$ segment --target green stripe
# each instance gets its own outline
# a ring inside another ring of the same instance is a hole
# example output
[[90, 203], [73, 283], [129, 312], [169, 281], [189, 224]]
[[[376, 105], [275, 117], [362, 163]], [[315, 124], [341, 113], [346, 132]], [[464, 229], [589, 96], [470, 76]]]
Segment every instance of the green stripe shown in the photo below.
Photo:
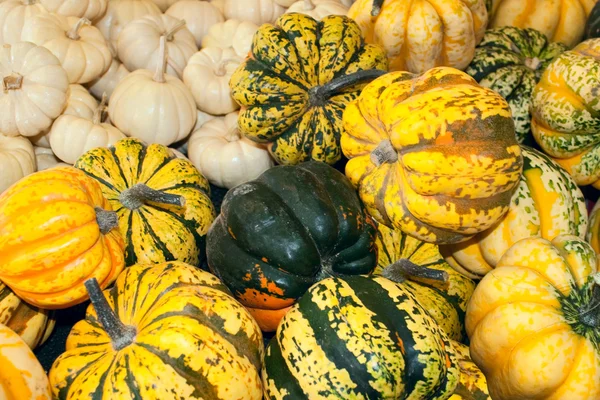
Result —
[[[281, 352], [280, 345], [277, 338], [273, 338], [268, 344], [264, 361], [263, 379], [272, 381], [272, 385], [276, 386], [280, 392], [286, 391], [287, 395], [281, 400], [292, 400], [307, 399], [295, 376], [291, 373]], [[269, 396], [268, 384], [264, 386], [265, 395]]]

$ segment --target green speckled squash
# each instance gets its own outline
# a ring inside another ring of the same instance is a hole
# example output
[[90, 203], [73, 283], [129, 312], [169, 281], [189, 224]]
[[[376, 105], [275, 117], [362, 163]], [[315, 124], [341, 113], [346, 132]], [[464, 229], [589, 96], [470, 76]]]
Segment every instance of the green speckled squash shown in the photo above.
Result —
[[509, 26], [488, 30], [483, 39], [476, 49], [474, 58], [465, 71], [477, 80], [479, 84], [497, 92], [505, 98], [510, 106], [515, 123], [515, 132], [519, 143], [532, 143], [530, 110], [532, 93], [544, 70], [551, 61], [561, 53], [567, 50], [567, 46], [561, 43], [552, 43], [539, 31], [532, 29], [524, 29]]

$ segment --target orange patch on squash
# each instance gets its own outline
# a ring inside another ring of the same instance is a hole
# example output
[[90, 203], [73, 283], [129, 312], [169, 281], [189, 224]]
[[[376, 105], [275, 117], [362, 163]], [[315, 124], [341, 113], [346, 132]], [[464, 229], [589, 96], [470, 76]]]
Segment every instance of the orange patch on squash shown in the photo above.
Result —
[[262, 331], [267, 332], [272, 332], [276, 330], [280, 322], [284, 315], [288, 312], [291, 307], [291, 304], [290, 306], [275, 310], [268, 310], [257, 308], [253, 308], [247, 307], [247, 309], [252, 316], [254, 317]]
[[297, 300], [292, 298], [281, 298], [273, 296], [270, 294], [251, 288], [246, 288], [244, 292], [238, 294], [238, 298], [242, 304], [248, 307], [258, 308], [268, 310], [273, 310], [278, 309], [292, 305]]
[[447, 145], [455, 143], [454, 139], [451, 132], [445, 132], [447, 133], [438, 136], [435, 140], [435, 144], [438, 145]]

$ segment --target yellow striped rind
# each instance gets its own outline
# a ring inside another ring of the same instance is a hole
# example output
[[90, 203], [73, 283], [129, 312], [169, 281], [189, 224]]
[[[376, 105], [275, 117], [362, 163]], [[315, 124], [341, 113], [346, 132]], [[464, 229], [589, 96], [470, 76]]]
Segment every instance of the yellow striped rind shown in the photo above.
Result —
[[453, 341], [453, 348], [457, 351], [458, 357], [458, 362], [461, 373], [459, 383], [449, 400], [490, 400], [486, 379], [484, 375], [472, 360], [470, 356], [469, 347], [461, 343]]

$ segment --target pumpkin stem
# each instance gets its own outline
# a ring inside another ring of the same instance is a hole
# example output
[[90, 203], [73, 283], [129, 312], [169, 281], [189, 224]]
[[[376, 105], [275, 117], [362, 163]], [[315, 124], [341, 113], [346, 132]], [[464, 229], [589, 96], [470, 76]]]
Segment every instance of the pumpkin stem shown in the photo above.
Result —
[[108, 303], [95, 277], [85, 281], [84, 284], [89, 295], [90, 300], [96, 312], [99, 321], [111, 340], [112, 344], [114, 350], [118, 351], [134, 343], [137, 332], [135, 327], [123, 324], [118, 318]]
[[387, 73], [386, 71], [373, 69], [374, 70], [364, 70], [345, 75], [335, 78], [323, 85], [314, 87], [309, 90], [309, 102], [311, 106], [321, 106], [325, 104], [327, 100], [344, 89], [353, 85], [367, 81], [370, 81]]
[[94, 112], [92, 120], [93, 124], [96, 125], [101, 124], [104, 119], [103, 117], [105, 116], [104, 112], [106, 111], [107, 107], [106, 102], [107, 104], [107, 96], [106, 92], [103, 92], [102, 98], [100, 103], [98, 107], [94, 110]]
[[174, 205], [182, 207], [185, 205], [185, 198], [180, 195], [176, 195], [153, 189], [146, 185], [141, 183], [139, 183], [121, 192], [118, 200], [127, 208], [131, 210], [137, 209], [144, 205], [147, 202], [159, 203], [160, 204]]
[[304, 0], [304, 11], [310, 11], [315, 9], [315, 7], [314, 3], [310, 0]]
[[385, 163], [393, 163], [398, 160], [398, 156], [396, 151], [392, 145], [390, 139], [385, 139], [379, 144], [375, 150], [371, 153], [370, 158], [373, 163], [378, 167]]
[[69, 39], [74, 40], [78, 40], [80, 39], [79, 30], [85, 25], [91, 25], [91, 21], [89, 19], [85, 18], [80, 18], [76, 24], [68, 31], [67, 30], [66, 35]]
[[3, 80], [3, 89], [5, 93], [9, 90], [16, 90], [21, 89], [23, 80], [23, 76], [17, 73], [12, 74], [4, 77]]
[[529, 68], [533, 70], [537, 70], [540, 66], [541, 65], [541, 61], [536, 57], [532, 57], [534, 58], [526, 58], [524, 62], [525, 65]]
[[225, 138], [228, 142], [233, 142], [237, 141], [241, 139], [240, 133], [237, 127], [237, 125], [229, 130]]
[[371, 12], [371, 16], [373, 17], [377, 17], [380, 13], [383, 6], [384, 0], [373, 0], [373, 2]]
[[220, 77], [225, 76], [227, 71], [225, 69], [227, 65], [233, 63], [238, 63], [238, 64], [242, 61], [238, 58], [231, 58], [227, 59], [221, 60], [214, 72], [215, 75]]
[[168, 41], [172, 41], [174, 37], [174, 34], [184, 26], [186, 25], [186, 21], [182, 19], [177, 22], [170, 30], [166, 31], [163, 35], [166, 36], [166, 40]]
[[382, 272], [380, 275], [396, 283], [402, 283], [408, 278], [414, 278], [417, 280], [421, 280], [445, 282], [449, 281], [449, 276], [447, 272], [417, 265], [407, 259], [401, 259], [389, 265]]
[[155, 82], [164, 83], [165, 81], [165, 75], [166, 69], [168, 62], [168, 52], [166, 44], [166, 38], [163, 34], [160, 38], [159, 57], [159, 61], [157, 64], [156, 70], [153, 78]]
[[118, 226], [118, 217], [116, 211], [111, 211], [105, 210], [99, 207], [95, 207], [96, 216], [96, 220], [99, 227], [101, 233], [105, 235], [109, 233], [110, 231]]

